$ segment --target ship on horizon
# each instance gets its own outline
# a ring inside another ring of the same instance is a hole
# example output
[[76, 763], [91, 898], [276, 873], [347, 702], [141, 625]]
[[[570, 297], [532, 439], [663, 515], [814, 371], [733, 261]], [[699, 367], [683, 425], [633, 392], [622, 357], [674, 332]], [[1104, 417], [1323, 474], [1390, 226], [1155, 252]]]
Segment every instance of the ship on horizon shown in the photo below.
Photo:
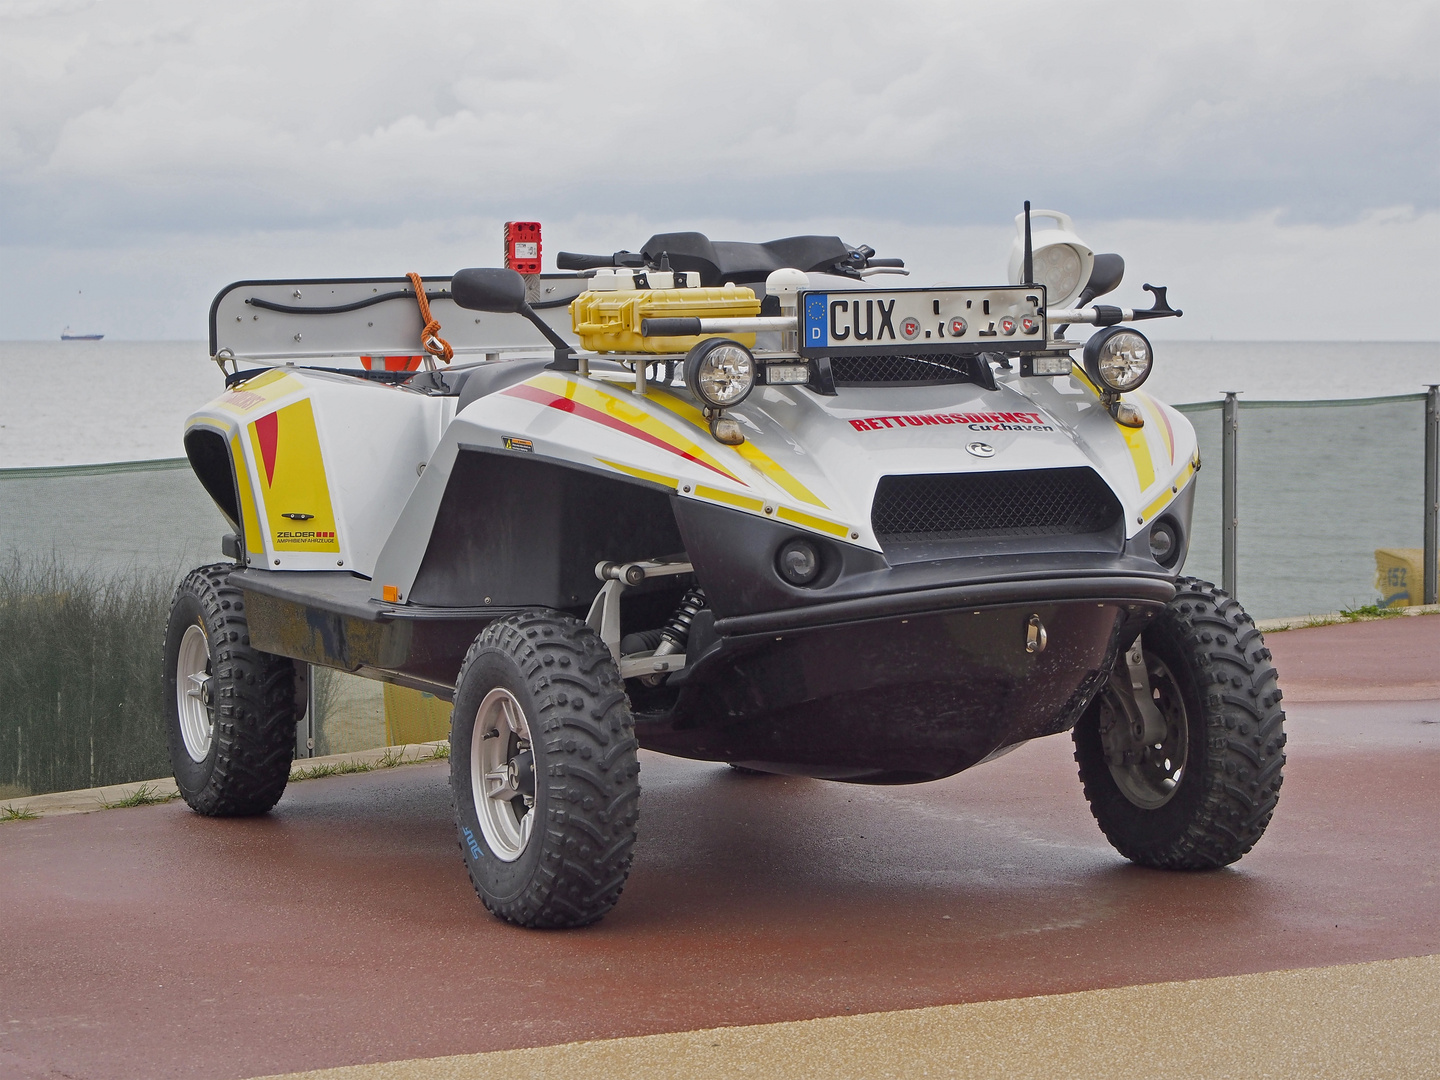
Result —
[[103, 333], [73, 333], [68, 326], [62, 330], [61, 341], [87, 341], [100, 340], [104, 337]]

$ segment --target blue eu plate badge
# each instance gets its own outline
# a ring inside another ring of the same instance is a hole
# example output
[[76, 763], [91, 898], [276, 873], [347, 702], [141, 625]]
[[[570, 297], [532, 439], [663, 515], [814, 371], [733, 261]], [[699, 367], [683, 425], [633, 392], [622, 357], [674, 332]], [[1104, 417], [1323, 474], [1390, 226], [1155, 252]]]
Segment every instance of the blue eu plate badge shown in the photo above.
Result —
[[808, 293], [805, 299], [804, 326], [804, 345], [811, 348], [823, 347], [828, 344], [828, 327], [827, 323], [828, 303], [828, 294], [820, 293]]

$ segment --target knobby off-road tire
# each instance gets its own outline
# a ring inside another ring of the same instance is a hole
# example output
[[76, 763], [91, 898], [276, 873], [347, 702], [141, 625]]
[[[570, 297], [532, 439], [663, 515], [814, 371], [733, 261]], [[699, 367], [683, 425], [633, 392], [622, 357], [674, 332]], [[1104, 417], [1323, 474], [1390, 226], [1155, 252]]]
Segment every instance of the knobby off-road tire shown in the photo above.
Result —
[[[1248, 852], [1264, 833], [1277, 803], [1285, 757], [1284, 715], [1274, 667], [1260, 632], [1238, 602], [1211, 583], [1180, 577], [1176, 596], [1142, 633], [1143, 652], [1169, 669], [1168, 685], [1154, 688], [1158, 703], [1176, 716], [1173, 702], [1164, 699], [1177, 690], [1187, 731], [1183, 768], [1172, 792], [1160, 794], [1164, 805], [1146, 809], [1125, 793], [1107, 759], [1101, 736], [1105, 692], [1092, 704], [1074, 730], [1075, 755], [1087, 800], [1103, 832], [1121, 854], [1140, 865], [1168, 869], [1207, 869], [1230, 864]], [[1116, 671], [1128, 675], [1122, 655]]]
[[493, 915], [533, 929], [578, 927], [597, 921], [616, 904], [630, 869], [638, 815], [639, 769], [633, 719], [620, 675], [607, 647], [589, 626], [565, 614], [537, 609], [495, 621], [477, 637], [461, 668], [455, 697], [451, 733], [451, 784], [460, 847], [476, 892]]
[[177, 588], [167, 627], [164, 664], [168, 736], [173, 770], [181, 795], [192, 809], [207, 816], [244, 816], [265, 813], [278, 801], [286, 785], [295, 748], [297, 710], [295, 664], [290, 660], [251, 648], [242, 592], [227, 583], [233, 564], [215, 564], [192, 570]]

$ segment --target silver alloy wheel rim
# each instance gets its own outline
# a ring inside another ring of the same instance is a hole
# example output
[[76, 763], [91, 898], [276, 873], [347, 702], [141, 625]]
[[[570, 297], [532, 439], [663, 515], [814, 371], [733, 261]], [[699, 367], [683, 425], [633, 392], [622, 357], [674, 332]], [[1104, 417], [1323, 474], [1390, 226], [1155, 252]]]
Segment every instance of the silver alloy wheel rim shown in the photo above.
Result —
[[530, 732], [523, 708], [510, 690], [498, 686], [487, 694], [478, 709], [471, 742], [471, 789], [477, 818], [491, 853], [503, 862], [513, 862], [523, 854], [529, 842], [534, 822], [534, 779]]
[[1103, 695], [1099, 727], [1102, 750], [1115, 783], [1127, 800], [1141, 809], [1154, 810], [1167, 804], [1181, 785], [1188, 754], [1189, 732], [1188, 715], [1178, 685], [1166, 664], [1152, 653], [1145, 653], [1145, 660], [1155, 704], [1165, 724], [1165, 733], [1159, 742], [1147, 745], [1142, 736], [1144, 723], [1135, 704], [1133, 688], [1124, 676], [1114, 673]]
[[182, 740], [187, 753], [195, 763], [203, 763], [208, 756], [213, 738], [213, 711], [209, 698], [211, 676], [208, 644], [203, 628], [198, 624], [192, 624], [186, 628], [179, 647], [176, 665], [176, 683], [177, 709]]

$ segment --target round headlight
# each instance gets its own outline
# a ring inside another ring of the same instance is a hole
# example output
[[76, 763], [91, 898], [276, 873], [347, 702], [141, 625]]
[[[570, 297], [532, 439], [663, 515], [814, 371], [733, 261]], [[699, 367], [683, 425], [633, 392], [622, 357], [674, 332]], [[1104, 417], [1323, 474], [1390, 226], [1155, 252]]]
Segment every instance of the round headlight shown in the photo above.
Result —
[[1135, 390], [1146, 381], [1151, 369], [1153, 354], [1149, 340], [1138, 331], [1126, 327], [1115, 326], [1099, 331], [1088, 340], [1084, 349], [1085, 369], [1092, 379], [1105, 389], [1119, 393]]
[[820, 554], [816, 546], [809, 540], [797, 538], [786, 543], [780, 550], [777, 556], [777, 568], [782, 577], [789, 583], [796, 586], [805, 586], [812, 582], [819, 576], [821, 568]]
[[711, 338], [700, 342], [689, 351], [684, 364], [684, 380], [690, 391], [709, 407], [716, 409], [734, 407], [744, 400], [754, 385], [756, 367], [754, 359], [749, 350], [737, 342], [723, 338]]

